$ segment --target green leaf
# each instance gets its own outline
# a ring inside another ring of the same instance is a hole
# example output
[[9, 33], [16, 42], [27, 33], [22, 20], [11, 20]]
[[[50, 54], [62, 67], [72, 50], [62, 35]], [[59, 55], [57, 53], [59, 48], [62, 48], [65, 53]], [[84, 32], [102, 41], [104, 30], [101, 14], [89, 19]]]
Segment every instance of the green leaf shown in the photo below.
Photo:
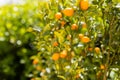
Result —
[[82, 34], [86, 34], [84, 33], [88, 32], [87, 28], [82, 28], [81, 31]]
[[66, 80], [64, 76], [62, 76], [58, 75], [58, 77], [64, 80]]
[[111, 1], [115, 4], [120, 3], [120, 0], [113, 0]]
[[55, 31], [54, 34], [58, 39], [58, 40], [61, 45], [64, 41], [65, 39], [65, 35], [67, 33], [63, 30], [58, 30], [60, 31]]
[[37, 58], [37, 56], [35, 55], [33, 56], [31, 56], [30, 59], [32, 59], [32, 60]]

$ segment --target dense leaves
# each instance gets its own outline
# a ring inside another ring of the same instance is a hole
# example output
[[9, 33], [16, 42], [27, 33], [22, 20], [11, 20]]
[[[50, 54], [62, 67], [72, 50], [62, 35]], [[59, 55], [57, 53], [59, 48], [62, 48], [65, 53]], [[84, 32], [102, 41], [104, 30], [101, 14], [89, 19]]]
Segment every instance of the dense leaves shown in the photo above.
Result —
[[[41, 28], [35, 33], [36, 37], [36, 41], [33, 43], [35, 44], [38, 51], [38, 54], [31, 57], [31, 59], [39, 59], [39, 63], [34, 65], [35, 70], [33, 71], [33, 75], [32, 79], [55, 80], [82, 80], [103, 80], [112, 79], [116, 80], [120, 79], [119, 75], [120, 63], [119, 64], [120, 58], [120, 37], [119, 39], [120, 33], [120, 27], [119, 23], [120, 19], [119, 15], [120, 13], [119, 0], [89, 0], [91, 1], [85, 0], [49, 0], [51, 1], [39, 3], [39, 9], [41, 22]], [[56, 19], [56, 14], [58, 13], [62, 15], [58, 18], [60, 19]], [[40, 69], [36, 69], [39, 65]]]
[[34, 29], [31, 28], [34, 28], [40, 24], [39, 18], [39, 14], [37, 12], [37, 2], [33, 2], [33, 5], [30, 4], [32, 3], [26, 3], [22, 5], [14, 5], [16, 4], [7, 5], [0, 7], [0, 65], [1, 63], [0, 70], [0, 80], [26, 80], [32, 68], [31, 64], [31, 60], [30, 62], [29, 57], [35, 53], [36, 53], [36, 49], [35, 51], [34, 46], [32, 43], [35, 37], [33, 33], [30, 32]]

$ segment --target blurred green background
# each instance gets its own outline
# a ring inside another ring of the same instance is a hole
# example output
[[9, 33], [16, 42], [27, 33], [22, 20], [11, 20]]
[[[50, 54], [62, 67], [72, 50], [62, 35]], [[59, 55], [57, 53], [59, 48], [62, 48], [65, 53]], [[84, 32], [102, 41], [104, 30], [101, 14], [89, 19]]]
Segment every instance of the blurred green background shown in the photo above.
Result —
[[[31, 62], [32, 61], [28, 60], [30, 56], [36, 53], [36, 48], [35, 50], [33, 43], [32, 45], [32, 40], [33, 42], [35, 36], [34, 35], [31, 31], [32, 30], [31, 27], [32, 27], [36, 29], [39, 25], [40, 23], [38, 9], [37, 11], [38, 4], [38, 0], [37, 0], [27, 0], [23, 2], [25, 3], [19, 4], [12, 3], [10, 4], [0, 6], [0, 80], [25, 80], [30, 79], [28, 78], [33, 75], [29, 75], [32, 68]], [[31, 1], [32, 1], [32, 5], [31, 2]]]

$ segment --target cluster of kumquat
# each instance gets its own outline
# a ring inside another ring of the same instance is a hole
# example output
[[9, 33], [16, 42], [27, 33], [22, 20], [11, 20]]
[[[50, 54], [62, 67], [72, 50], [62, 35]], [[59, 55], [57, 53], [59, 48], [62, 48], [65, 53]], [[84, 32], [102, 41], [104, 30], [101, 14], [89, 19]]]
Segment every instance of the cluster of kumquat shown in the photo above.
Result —
[[[37, 40], [35, 43], [38, 50], [38, 52], [37, 56], [33, 56], [32, 59], [34, 59], [33, 62], [34, 68], [35, 66], [38, 71], [34, 71], [34, 75], [33, 77], [32, 79], [35, 78], [34, 76], [37, 76], [37, 80], [38, 79], [47, 80], [77, 80], [89, 80], [87, 79], [93, 80], [97, 80], [105, 70], [107, 70], [106, 64], [104, 61], [103, 57], [105, 57], [102, 51], [106, 52], [101, 38], [99, 41], [100, 36], [98, 34], [103, 35], [105, 34], [101, 32], [105, 29], [104, 23], [101, 21], [102, 17], [102, 16], [98, 15], [102, 13], [101, 8], [95, 7], [98, 4], [93, 5], [92, 1], [86, 0], [69, 0], [71, 1], [65, 0], [50, 0], [47, 4], [46, 2], [47, 7], [45, 8], [40, 8], [41, 12], [42, 13], [46, 13], [41, 17], [41, 21], [43, 21], [42, 27], [39, 32], [35, 34], [39, 36], [35, 39]], [[104, 26], [100, 28], [96, 26]], [[42, 67], [37, 67], [37, 66], [41, 66]], [[99, 14], [98, 12], [99, 9]]]

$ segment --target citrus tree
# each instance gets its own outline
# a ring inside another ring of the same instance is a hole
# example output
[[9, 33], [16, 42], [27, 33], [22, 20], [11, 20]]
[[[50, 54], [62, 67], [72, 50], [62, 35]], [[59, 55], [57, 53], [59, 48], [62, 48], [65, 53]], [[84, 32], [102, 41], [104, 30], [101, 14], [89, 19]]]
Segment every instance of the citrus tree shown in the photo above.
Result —
[[114, 80], [118, 80], [120, 79], [119, 75], [120, 73], [119, 69], [120, 69], [120, 19], [120, 10], [119, 3], [120, 5], [120, 0], [50, 0], [47, 2], [43, 1], [39, 3], [39, 11], [38, 9], [40, 16], [40, 28], [36, 29], [36, 38], [34, 42], [38, 51], [38, 53], [30, 57], [33, 61], [33, 66], [34, 68], [31, 80], [109, 80], [107, 79]]

